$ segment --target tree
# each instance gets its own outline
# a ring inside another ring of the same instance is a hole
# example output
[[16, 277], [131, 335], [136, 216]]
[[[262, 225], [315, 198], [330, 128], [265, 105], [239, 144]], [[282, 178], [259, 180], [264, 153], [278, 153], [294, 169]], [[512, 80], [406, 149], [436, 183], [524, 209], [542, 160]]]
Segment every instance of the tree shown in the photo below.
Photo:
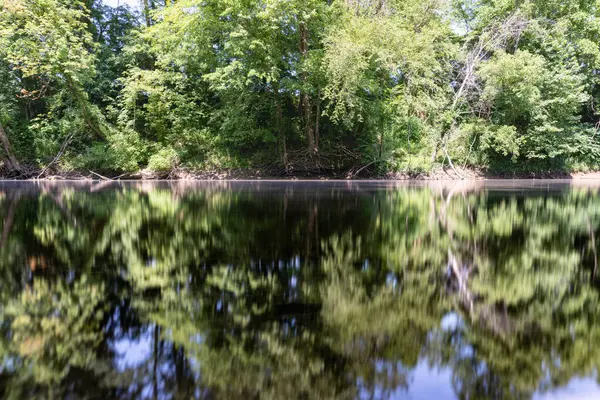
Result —
[[[88, 11], [82, 1], [40, 0], [5, 0], [2, 4], [3, 11], [0, 17], [0, 27], [2, 31], [0, 38], [0, 56], [4, 63], [9, 66], [9, 72], [5, 77], [14, 82], [13, 87], [19, 91], [13, 92], [11, 97], [18, 96], [21, 100], [19, 105], [23, 110], [27, 120], [32, 120], [37, 129], [43, 129], [54, 119], [46, 112], [56, 113], [73, 125], [77, 126], [74, 113], [69, 112], [71, 108], [77, 111], [77, 116], [88, 131], [99, 137], [103, 137], [99, 111], [90, 104], [83, 86], [94, 77], [94, 57], [90, 50], [93, 46], [92, 38], [87, 28]], [[20, 166], [14, 154], [6, 130], [2, 129], [0, 134], [8, 162], [5, 167], [17, 171]]]

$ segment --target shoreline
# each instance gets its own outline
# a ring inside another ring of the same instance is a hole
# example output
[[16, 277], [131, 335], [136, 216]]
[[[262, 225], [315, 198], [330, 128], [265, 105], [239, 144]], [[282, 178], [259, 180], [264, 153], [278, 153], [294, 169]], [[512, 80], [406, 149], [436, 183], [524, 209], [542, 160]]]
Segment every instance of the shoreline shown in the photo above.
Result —
[[82, 171], [60, 171], [28, 170], [20, 174], [9, 174], [0, 172], [0, 181], [9, 181], [35, 182], [42, 181], [88, 181], [92, 182], [154, 181], [306, 181], [479, 181], [500, 180], [504, 181], [521, 180], [557, 180], [580, 181], [600, 181], [600, 171], [587, 172], [535, 171], [518, 173], [510, 172], [493, 172], [477, 169], [459, 168], [455, 169], [443, 168], [438, 168], [427, 173], [390, 172], [382, 174], [374, 173], [367, 171], [361, 174], [354, 174], [353, 170], [345, 171], [326, 171], [322, 172], [308, 171], [301, 171], [291, 174], [281, 174], [268, 169], [246, 168], [223, 170], [195, 170], [178, 168], [173, 170], [164, 172], [153, 172], [145, 170], [129, 173], [106, 171], [97, 172], [92, 170]]
[[224, 175], [219, 177], [202, 175], [179, 177], [121, 177], [113, 178], [109, 176], [100, 178], [100, 177], [57, 175], [41, 178], [19, 178], [0, 175], [0, 182], [178, 182], [270, 182], [457, 182], [516, 181], [520, 180], [533, 181], [593, 181], [600, 182], [600, 172], [587, 173], [567, 174], [561, 176], [553, 175], [521, 175], [509, 177], [502, 175], [468, 176], [460, 178], [456, 177], [444, 177], [423, 175], [415, 176], [367, 176], [359, 178], [347, 178], [332, 176], [239, 176]]

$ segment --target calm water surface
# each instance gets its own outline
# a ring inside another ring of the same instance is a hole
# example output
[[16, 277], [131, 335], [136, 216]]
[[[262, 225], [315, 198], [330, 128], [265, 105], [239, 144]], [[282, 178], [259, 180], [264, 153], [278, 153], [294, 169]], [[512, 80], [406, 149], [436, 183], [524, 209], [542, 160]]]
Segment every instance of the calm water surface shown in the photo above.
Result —
[[565, 182], [513, 181], [412, 184], [348, 182], [88, 183], [0, 183], [0, 396], [4, 398], [182, 399], [600, 399], [598, 371], [600, 364], [600, 188]]

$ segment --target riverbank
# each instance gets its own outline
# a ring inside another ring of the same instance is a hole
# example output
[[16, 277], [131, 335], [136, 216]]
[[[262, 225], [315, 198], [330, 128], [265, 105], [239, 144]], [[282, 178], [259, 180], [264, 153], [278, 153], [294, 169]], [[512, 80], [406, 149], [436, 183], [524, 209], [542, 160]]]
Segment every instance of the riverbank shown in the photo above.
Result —
[[328, 171], [323, 173], [313, 172], [300, 172], [283, 174], [255, 168], [241, 169], [201, 171], [196, 170], [178, 169], [161, 173], [146, 171], [140, 171], [131, 173], [84, 171], [76, 171], [44, 173], [36, 171], [20, 174], [8, 174], [0, 172], [0, 179], [5, 180], [30, 181], [35, 180], [55, 181], [64, 180], [116, 181], [125, 180], [138, 180], [142, 181], [163, 180], [182, 180], [189, 181], [200, 180], [204, 181], [233, 180], [373, 180], [447, 180], [538, 179], [600, 180], [600, 172], [575, 172], [553, 171], [518, 173], [495, 173], [483, 170], [458, 168], [454, 169], [436, 169], [428, 173], [391, 172], [383, 174], [379, 174], [368, 171], [362, 171], [358, 174], [354, 171]]

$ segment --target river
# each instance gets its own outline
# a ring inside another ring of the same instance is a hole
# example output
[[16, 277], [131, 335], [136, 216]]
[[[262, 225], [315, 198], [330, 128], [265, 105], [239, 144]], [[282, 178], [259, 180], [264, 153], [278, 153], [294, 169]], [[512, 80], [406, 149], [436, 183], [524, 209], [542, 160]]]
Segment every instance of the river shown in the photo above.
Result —
[[540, 180], [534, 181], [396, 182], [297, 181], [279, 182], [0, 182], [0, 396], [4, 398], [231, 399], [578, 399], [599, 398], [598, 368], [600, 364], [600, 184]]

